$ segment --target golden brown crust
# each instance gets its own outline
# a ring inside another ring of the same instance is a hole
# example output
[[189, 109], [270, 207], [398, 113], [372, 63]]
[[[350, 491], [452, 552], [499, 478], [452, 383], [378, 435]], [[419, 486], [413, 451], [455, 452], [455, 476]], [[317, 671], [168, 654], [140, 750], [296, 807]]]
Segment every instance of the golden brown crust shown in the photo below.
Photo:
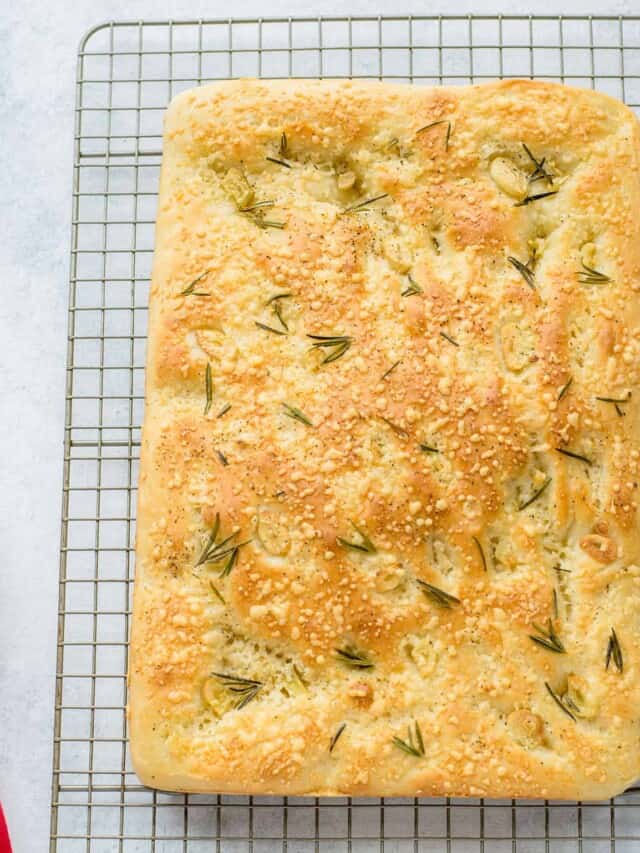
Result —
[[[203, 87], [177, 96], [167, 112], [152, 291], [138, 519], [137, 571], [130, 669], [132, 750], [137, 773], [150, 786], [179, 790], [307, 794], [500, 796], [601, 799], [625, 788], [640, 772], [638, 441], [640, 226], [639, 128], [631, 111], [607, 96], [545, 83], [514, 81], [452, 90], [346, 82], [245, 80]], [[338, 336], [330, 344], [308, 336]]]

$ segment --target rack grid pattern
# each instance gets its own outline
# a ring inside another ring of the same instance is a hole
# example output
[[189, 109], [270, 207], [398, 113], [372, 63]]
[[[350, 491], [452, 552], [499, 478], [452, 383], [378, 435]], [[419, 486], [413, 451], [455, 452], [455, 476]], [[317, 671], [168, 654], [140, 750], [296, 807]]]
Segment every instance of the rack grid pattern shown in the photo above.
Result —
[[78, 56], [73, 189], [65, 440], [50, 853], [200, 853], [341, 852], [448, 853], [636, 853], [640, 848], [640, 785], [607, 803], [432, 799], [331, 799], [182, 795], [151, 791], [138, 783], [127, 756], [126, 691], [127, 648], [134, 561], [136, 487], [142, 411], [147, 304], [164, 108], [173, 94], [203, 82], [234, 77], [362, 77], [428, 84], [460, 84], [505, 77], [536, 77], [599, 89], [624, 100], [640, 114], [640, 17], [390, 17], [112, 22], [93, 29], [83, 39]]

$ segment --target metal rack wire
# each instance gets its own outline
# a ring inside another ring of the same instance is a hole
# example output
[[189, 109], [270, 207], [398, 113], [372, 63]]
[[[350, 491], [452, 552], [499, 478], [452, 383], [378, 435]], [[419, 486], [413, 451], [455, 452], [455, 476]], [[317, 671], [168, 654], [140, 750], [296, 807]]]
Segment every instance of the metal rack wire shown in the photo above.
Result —
[[78, 54], [60, 583], [50, 851], [61, 853], [124, 851], [258, 853], [278, 850], [364, 853], [376, 849], [397, 853], [538, 853], [630, 853], [640, 851], [640, 785], [609, 803], [388, 799], [331, 799], [179, 795], [150, 791], [138, 783], [127, 757], [126, 692], [127, 644], [134, 563], [135, 499], [142, 404], [147, 302], [161, 143], [161, 118], [168, 99], [181, 90], [211, 80], [243, 76], [282, 77], [364, 77], [429, 84], [460, 84], [501, 77], [536, 77], [596, 88], [621, 98], [640, 113], [640, 17], [419, 16], [394, 17], [114, 22], [96, 27], [84, 37]]

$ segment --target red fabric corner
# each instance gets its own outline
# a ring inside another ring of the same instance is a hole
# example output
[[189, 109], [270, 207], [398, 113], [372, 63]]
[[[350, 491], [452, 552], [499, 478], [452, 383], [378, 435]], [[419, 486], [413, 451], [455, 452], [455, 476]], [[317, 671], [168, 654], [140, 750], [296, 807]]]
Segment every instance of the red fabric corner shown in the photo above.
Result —
[[4, 814], [2, 809], [2, 805], [0, 803], [0, 853], [12, 853], [12, 849], [9, 837], [8, 829]]

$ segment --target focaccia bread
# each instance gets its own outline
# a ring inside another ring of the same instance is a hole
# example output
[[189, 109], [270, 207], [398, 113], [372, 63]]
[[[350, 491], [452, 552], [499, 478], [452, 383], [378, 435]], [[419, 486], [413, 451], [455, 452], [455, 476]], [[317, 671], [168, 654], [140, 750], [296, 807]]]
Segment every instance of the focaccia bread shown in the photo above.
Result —
[[178, 95], [167, 111], [151, 299], [138, 520], [136, 587], [130, 663], [131, 748], [137, 775], [150, 786], [172, 790], [283, 794], [602, 798], [623, 790], [640, 772], [640, 553], [638, 527], [640, 352], [640, 133], [633, 112], [608, 96], [546, 83], [514, 81], [464, 88], [428, 88], [360, 82], [242, 80], [207, 86]]

